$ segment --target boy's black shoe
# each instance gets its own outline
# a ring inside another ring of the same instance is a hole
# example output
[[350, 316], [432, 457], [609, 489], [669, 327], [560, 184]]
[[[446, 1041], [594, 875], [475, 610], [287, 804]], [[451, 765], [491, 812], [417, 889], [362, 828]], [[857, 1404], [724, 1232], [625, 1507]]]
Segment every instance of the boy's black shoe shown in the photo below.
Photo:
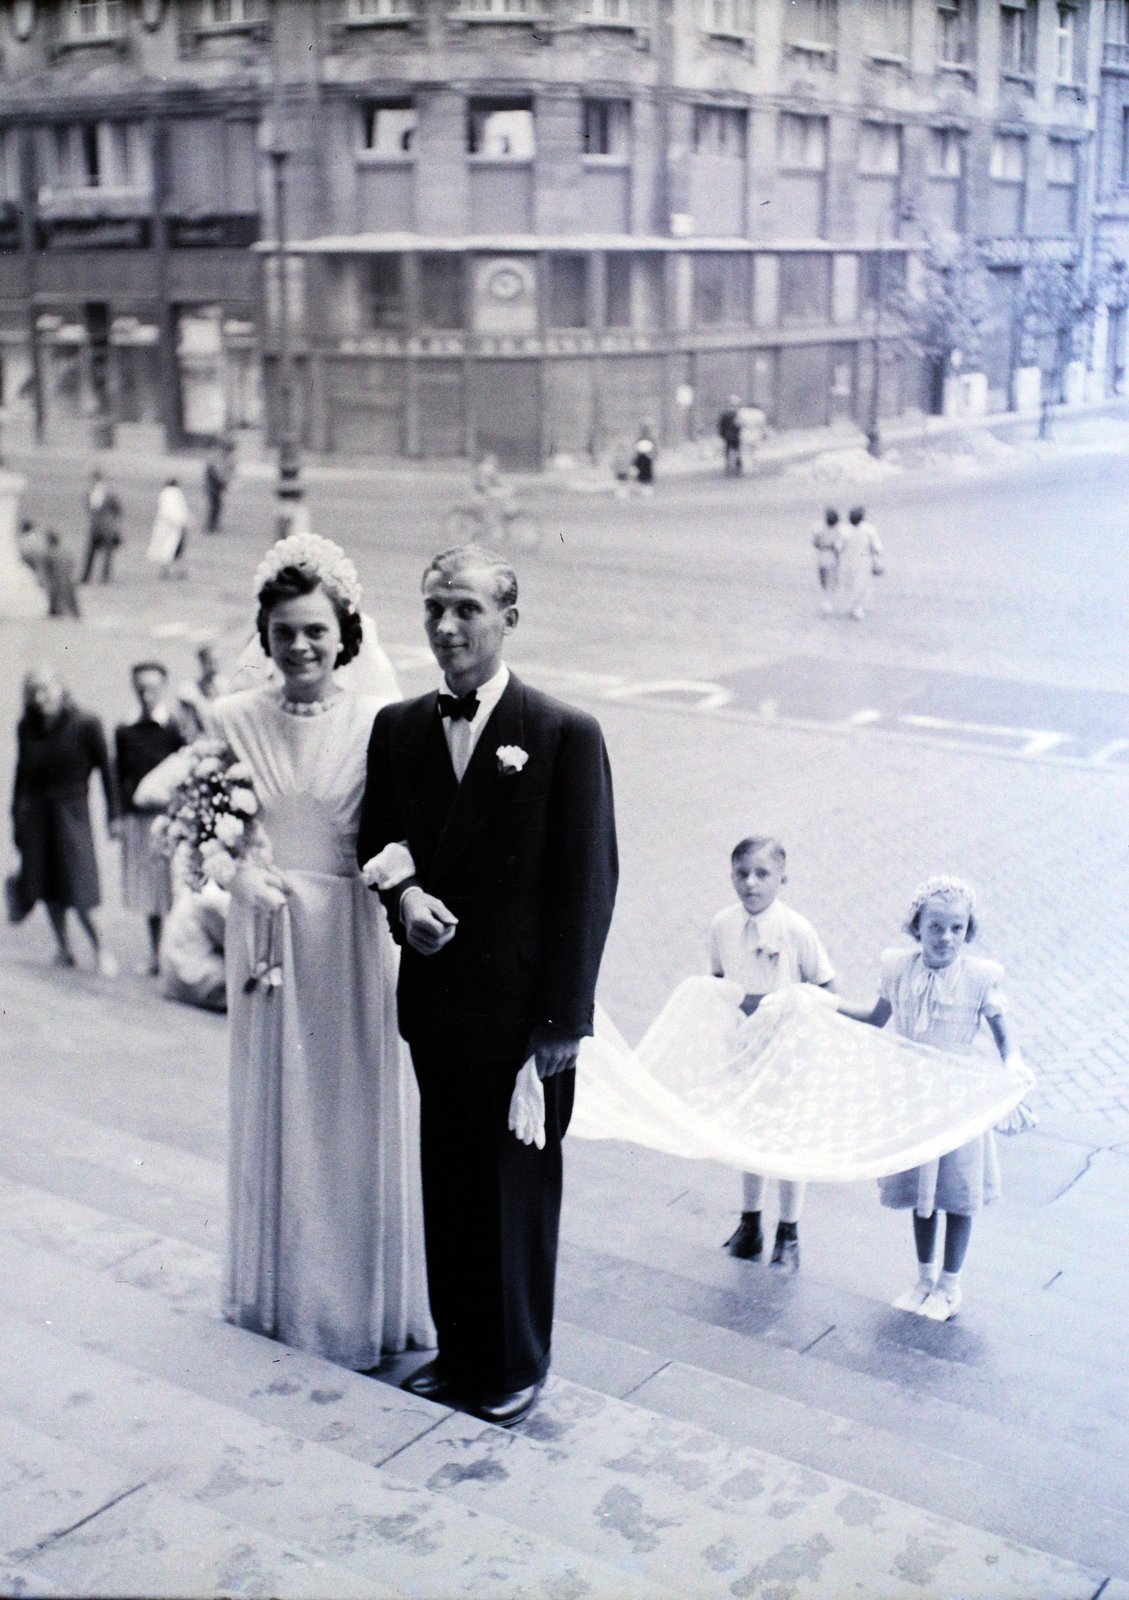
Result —
[[759, 1212], [742, 1212], [739, 1226], [723, 1246], [737, 1259], [760, 1260], [763, 1255], [764, 1242]]
[[778, 1226], [770, 1266], [794, 1273], [799, 1272], [800, 1258], [797, 1225], [781, 1223]]

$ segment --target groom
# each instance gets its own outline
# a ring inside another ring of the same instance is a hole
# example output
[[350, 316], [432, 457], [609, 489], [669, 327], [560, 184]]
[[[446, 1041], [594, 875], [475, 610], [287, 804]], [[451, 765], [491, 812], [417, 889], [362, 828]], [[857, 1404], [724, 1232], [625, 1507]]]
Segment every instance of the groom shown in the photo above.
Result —
[[[613, 908], [618, 871], [610, 766], [597, 721], [523, 685], [503, 664], [503, 644], [518, 622], [516, 575], [504, 562], [472, 544], [436, 556], [423, 576], [424, 626], [447, 691], [382, 708], [373, 727], [358, 842], [362, 866], [391, 845], [407, 844], [397, 878], [379, 884], [394, 936], [403, 947], [398, 990], [399, 1029], [410, 1045], [421, 1096], [421, 1160], [429, 1294], [439, 1340], [439, 1356], [406, 1380], [405, 1388], [428, 1399], [466, 1405], [482, 1419], [508, 1427], [528, 1415], [548, 1370], [562, 1182], [561, 1142], [572, 1112], [578, 1044], [592, 1029], [595, 985]], [[545, 1148], [521, 1143], [506, 1124], [516, 1075], [531, 1056], [544, 1085]]]

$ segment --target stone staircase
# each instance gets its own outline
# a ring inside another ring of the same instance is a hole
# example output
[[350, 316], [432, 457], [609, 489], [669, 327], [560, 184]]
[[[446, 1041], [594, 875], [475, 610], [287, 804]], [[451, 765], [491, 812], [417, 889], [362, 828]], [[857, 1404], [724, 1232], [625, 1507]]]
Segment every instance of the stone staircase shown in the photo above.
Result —
[[[1044, 1471], [1049, 1439], [1035, 1425], [939, 1392], [865, 1370], [863, 1330], [875, 1307], [800, 1279], [749, 1298], [727, 1287], [728, 1260], [718, 1260], [716, 1285], [691, 1278], [669, 1240], [663, 1266], [628, 1259], [606, 1238], [592, 1245], [582, 1205], [564, 1243], [554, 1373], [530, 1421], [509, 1433], [407, 1396], [394, 1384], [408, 1360], [390, 1363], [380, 1383], [223, 1324], [216, 1311], [224, 1175], [217, 1163], [14, 1094], [0, 1145], [0, 1325], [6, 1357], [0, 1376], [0, 1592], [11, 1594], [372, 1596], [628, 1600], [637, 1595], [730, 1596], [743, 1600], [897, 1596], [1024, 1600], [1125, 1600], [1129, 1481], [1080, 1444], [1053, 1440], [1054, 1472]], [[936, 1352], [917, 1349], [905, 1363], [944, 1366]], [[1062, 1374], [1083, 1391], [1091, 1374]], [[838, 1338], [835, 1361], [816, 1355]]]

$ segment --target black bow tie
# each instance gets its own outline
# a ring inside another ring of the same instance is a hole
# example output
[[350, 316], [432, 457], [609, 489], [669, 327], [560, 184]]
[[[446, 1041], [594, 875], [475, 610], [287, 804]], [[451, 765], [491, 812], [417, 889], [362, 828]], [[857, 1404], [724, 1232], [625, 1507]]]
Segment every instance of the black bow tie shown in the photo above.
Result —
[[441, 718], [453, 721], [464, 719], [469, 723], [473, 721], [478, 709], [479, 703], [477, 693], [473, 690], [461, 698], [441, 693], [438, 696], [438, 707]]

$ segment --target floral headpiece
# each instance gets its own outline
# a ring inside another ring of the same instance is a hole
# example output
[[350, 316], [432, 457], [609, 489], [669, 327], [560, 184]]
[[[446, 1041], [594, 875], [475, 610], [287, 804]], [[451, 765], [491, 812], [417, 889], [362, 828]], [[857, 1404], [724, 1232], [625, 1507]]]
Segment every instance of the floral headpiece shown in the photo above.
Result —
[[330, 598], [352, 612], [359, 612], [362, 593], [355, 566], [336, 542], [309, 532], [288, 535], [274, 544], [257, 567], [254, 576], [254, 591], [257, 598], [265, 586], [285, 568], [294, 567], [317, 579]]
[[966, 903], [971, 917], [975, 911], [975, 892], [967, 882], [951, 875], [936, 875], [923, 882], [916, 891], [906, 919], [907, 928], [912, 923], [927, 901], [932, 898]]

